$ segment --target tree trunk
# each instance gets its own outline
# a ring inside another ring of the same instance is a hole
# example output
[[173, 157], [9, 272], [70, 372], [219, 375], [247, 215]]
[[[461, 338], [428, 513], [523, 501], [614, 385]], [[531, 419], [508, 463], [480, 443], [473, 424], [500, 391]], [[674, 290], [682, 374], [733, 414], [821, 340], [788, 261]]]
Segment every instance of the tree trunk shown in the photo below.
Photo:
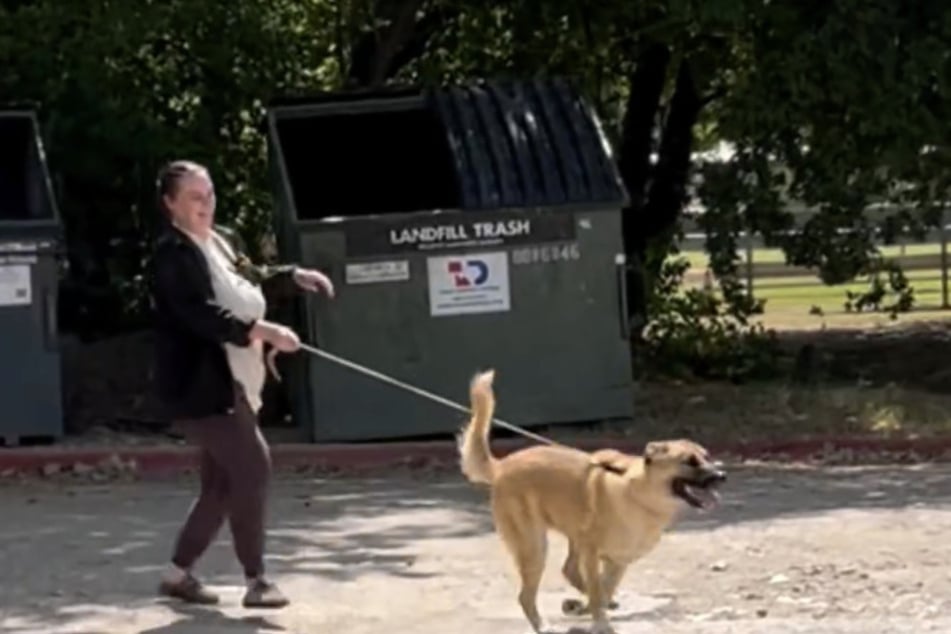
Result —
[[[618, 165], [621, 176], [630, 195], [630, 205], [623, 211], [622, 218], [623, 236], [629, 267], [627, 286], [631, 316], [638, 322], [647, 314], [647, 296], [643, 276], [643, 256], [646, 252], [646, 237], [642, 229], [648, 183], [650, 178], [655, 123], [667, 74], [671, 51], [664, 45], [654, 44], [644, 49], [637, 61], [629, 83], [629, 91], [623, 119], [618, 155]], [[639, 332], [641, 328], [635, 327], [633, 332]]]
[[698, 91], [688, 60], [683, 60], [680, 64], [676, 80], [675, 89], [664, 125], [657, 164], [655, 168], [648, 198], [644, 211], [642, 230], [647, 242], [647, 250], [643, 255], [648, 281], [655, 279], [660, 272], [670, 242], [674, 237], [677, 224], [687, 200], [687, 183], [689, 178], [693, 145], [693, 129], [704, 103]]
[[665, 47], [654, 46], [645, 50], [631, 79], [630, 94], [623, 123], [623, 132], [619, 158], [619, 168], [631, 197], [631, 204], [624, 211], [624, 242], [629, 265], [628, 288], [632, 332], [639, 333], [648, 320], [648, 305], [654, 281], [658, 276], [685, 202], [693, 142], [693, 127], [704, 104], [697, 90], [688, 60], [683, 60], [678, 67], [674, 93], [670, 101], [662, 127], [657, 163], [651, 166], [654, 124], [659, 109], [671, 54]]

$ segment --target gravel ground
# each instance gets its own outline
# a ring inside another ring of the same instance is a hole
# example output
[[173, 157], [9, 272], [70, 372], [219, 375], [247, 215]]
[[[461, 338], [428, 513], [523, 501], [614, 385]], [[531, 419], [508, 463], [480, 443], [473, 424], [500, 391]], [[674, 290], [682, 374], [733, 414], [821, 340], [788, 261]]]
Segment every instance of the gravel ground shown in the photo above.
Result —
[[[280, 479], [274, 487], [268, 566], [295, 603], [279, 613], [240, 609], [240, 577], [226, 528], [198, 571], [222, 592], [223, 604], [215, 608], [189, 608], [157, 599], [153, 594], [175, 530], [190, 502], [193, 482], [90, 484], [23, 482], [0, 485], [0, 563], [0, 631], [5, 633], [202, 634], [233, 632], [286, 632], [523, 634], [528, 628], [516, 603], [513, 570], [492, 530], [483, 493], [461, 482], [455, 474], [399, 475], [381, 479]], [[865, 634], [951, 631], [951, 465], [903, 467], [782, 469], [763, 465], [734, 470], [722, 508], [709, 515], [690, 513], [624, 581], [614, 624], [620, 634], [680, 633], [796, 633]], [[553, 536], [540, 607], [559, 632], [586, 631], [587, 622], [559, 615], [560, 601], [571, 594], [558, 573], [565, 543]]]

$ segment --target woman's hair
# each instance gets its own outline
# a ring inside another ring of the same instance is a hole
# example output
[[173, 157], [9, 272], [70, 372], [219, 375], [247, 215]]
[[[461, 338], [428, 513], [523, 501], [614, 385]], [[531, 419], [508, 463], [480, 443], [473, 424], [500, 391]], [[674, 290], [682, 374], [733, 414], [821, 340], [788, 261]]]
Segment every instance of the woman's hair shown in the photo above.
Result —
[[156, 204], [158, 209], [165, 218], [169, 218], [170, 212], [165, 203], [164, 196], [172, 196], [177, 192], [179, 181], [185, 176], [191, 174], [207, 174], [207, 168], [195, 162], [186, 160], [175, 160], [164, 165], [159, 171], [156, 182]]

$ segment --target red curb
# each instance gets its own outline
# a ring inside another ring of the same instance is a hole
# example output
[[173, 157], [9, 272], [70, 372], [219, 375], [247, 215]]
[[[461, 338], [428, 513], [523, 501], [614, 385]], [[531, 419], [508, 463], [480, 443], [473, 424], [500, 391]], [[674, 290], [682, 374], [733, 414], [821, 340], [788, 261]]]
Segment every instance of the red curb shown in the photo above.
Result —
[[[449, 441], [360, 444], [274, 444], [271, 448], [275, 470], [318, 469], [352, 472], [398, 465], [452, 464], [457, 459], [455, 442]], [[0, 475], [38, 473], [54, 464], [61, 470], [70, 470], [77, 464], [95, 466], [120, 460], [124, 463], [134, 462], [137, 473], [143, 476], [171, 475], [193, 469], [197, 464], [197, 452], [191, 446], [165, 446], [144, 447], [102, 446], [87, 447], [72, 446], [0, 449]], [[850, 451], [856, 454], [896, 455], [917, 460], [951, 460], [951, 437], [886, 439], [862, 437], [821, 437], [796, 440], [735, 443], [709, 447], [713, 454], [740, 460], [773, 457], [791, 461], [801, 461], [836, 452]], [[586, 438], [562, 442], [583, 449], [590, 450], [609, 446], [632, 453], [641, 452], [642, 444], [626, 439], [606, 438]], [[533, 443], [517, 439], [502, 439], [493, 442], [493, 450], [500, 456]]]

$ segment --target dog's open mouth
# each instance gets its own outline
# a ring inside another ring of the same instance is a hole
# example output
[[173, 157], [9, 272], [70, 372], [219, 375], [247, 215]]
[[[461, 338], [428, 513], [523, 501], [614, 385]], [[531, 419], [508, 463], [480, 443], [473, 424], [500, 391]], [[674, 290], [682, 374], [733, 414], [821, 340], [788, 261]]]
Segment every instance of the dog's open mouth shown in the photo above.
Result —
[[711, 477], [701, 481], [679, 478], [673, 479], [672, 486], [674, 494], [695, 508], [707, 510], [715, 508], [719, 503], [720, 495], [717, 489], [720, 479]]

